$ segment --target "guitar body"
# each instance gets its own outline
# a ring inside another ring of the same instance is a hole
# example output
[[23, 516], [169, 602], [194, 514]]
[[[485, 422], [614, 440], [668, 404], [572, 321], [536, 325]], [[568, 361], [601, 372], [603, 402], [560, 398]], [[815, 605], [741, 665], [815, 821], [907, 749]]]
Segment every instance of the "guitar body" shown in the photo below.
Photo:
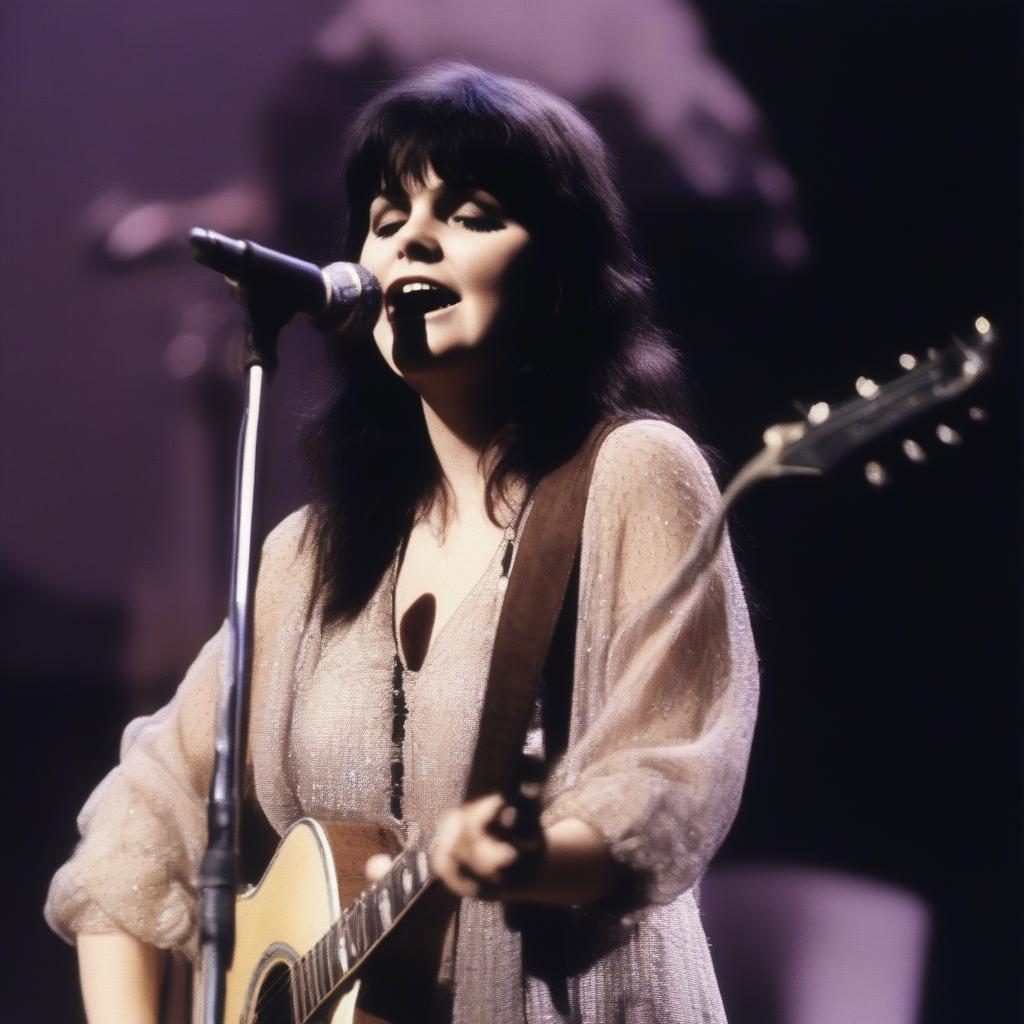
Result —
[[286, 834], [260, 882], [236, 900], [236, 943], [233, 962], [226, 979], [224, 1024], [295, 1024], [306, 1019], [321, 1024], [368, 1024], [380, 1019], [356, 1009], [360, 983], [357, 977], [342, 983], [309, 1017], [299, 1010], [289, 975], [301, 956], [305, 956], [338, 920], [342, 912], [367, 886], [363, 868], [369, 856], [382, 852], [394, 857], [399, 848], [395, 837], [382, 826], [348, 823], [322, 824], [311, 819], [302, 819]]

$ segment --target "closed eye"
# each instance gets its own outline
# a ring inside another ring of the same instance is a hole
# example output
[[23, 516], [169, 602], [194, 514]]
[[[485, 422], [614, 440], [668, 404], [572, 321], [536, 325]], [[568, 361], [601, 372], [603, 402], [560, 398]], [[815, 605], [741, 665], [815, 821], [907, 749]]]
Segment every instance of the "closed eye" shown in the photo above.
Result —
[[400, 229], [402, 225], [402, 221], [397, 220], [377, 225], [374, 229], [374, 235], [379, 238], [387, 238], [397, 233]]
[[506, 226], [503, 221], [497, 218], [489, 216], [459, 215], [453, 216], [453, 221], [460, 224], [467, 229], [473, 231], [484, 232], [500, 230]]

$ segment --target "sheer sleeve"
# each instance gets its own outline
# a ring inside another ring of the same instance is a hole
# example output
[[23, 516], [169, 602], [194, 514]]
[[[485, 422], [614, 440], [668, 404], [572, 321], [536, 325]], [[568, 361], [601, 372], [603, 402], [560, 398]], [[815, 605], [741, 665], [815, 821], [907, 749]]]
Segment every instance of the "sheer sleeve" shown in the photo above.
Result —
[[696, 589], [660, 613], [651, 602], [689, 546], [702, 520], [714, 508], [718, 494], [711, 473], [693, 442], [673, 425], [640, 420], [614, 430], [599, 453], [590, 490], [584, 530], [572, 718], [567, 752], [553, 773], [546, 794], [545, 825], [574, 816], [593, 826], [605, 839], [619, 869], [619, 883], [604, 909], [620, 913], [670, 901], [698, 881], [735, 817], [745, 773], [757, 703], [757, 663], [742, 589], [727, 541]]
[[[194, 952], [196, 921], [196, 875], [206, 842], [206, 804], [212, 762], [213, 732], [226, 626], [203, 647], [171, 701], [155, 714], [132, 721], [122, 735], [120, 762], [93, 791], [77, 819], [81, 839], [72, 857], [53, 877], [44, 914], [51, 927], [71, 943], [78, 932], [125, 931], [156, 947]], [[302, 529], [299, 512], [283, 522], [268, 539], [263, 551], [256, 602], [256, 644], [272, 628], [276, 611]]]

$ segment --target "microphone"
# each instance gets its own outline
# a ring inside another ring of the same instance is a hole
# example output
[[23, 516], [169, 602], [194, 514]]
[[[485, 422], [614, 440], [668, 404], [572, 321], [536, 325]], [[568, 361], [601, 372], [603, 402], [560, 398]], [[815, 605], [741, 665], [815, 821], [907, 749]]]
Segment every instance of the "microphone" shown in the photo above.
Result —
[[192, 255], [197, 262], [218, 272], [251, 294], [269, 297], [283, 323], [299, 312], [310, 316], [318, 328], [327, 333], [353, 330], [358, 326], [371, 326], [378, 317], [382, 300], [379, 282], [371, 272], [359, 264], [338, 262], [323, 268], [251, 242], [234, 239], [210, 230], [196, 227], [191, 230], [189, 238]]

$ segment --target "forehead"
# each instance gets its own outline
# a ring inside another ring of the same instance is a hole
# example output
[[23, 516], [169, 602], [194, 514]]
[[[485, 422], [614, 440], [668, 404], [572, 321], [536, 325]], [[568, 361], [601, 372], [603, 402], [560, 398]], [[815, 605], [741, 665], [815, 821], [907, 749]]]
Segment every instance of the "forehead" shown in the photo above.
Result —
[[372, 198], [409, 197], [423, 192], [434, 193], [445, 191], [448, 186], [429, 163], [421, 172], [416, 173], [408, 171], [401, 174], [386, 170], [381, 171], [377, 189]]

